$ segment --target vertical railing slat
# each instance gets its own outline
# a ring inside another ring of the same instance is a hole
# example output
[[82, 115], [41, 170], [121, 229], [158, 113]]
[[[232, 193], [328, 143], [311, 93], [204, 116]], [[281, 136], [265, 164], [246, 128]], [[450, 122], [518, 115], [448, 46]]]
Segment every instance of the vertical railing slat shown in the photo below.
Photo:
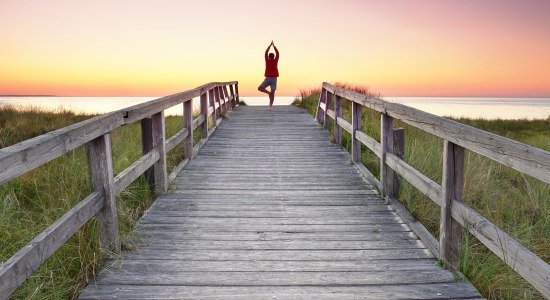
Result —
[[183, 107], [184, 107], [183, 112], [183, 128], [187, 128], [188, 132], [187, 136], [184, 140], [184, 157], [191, 160], [193, 157], [193, 115], [192, 117], [193, 104], [192, 106], [193, 99], [184, 102]]
[[356, 139], [356, 131], [361, 129], [362, 124], [361, 105], [355, 102], [352, 102], [352, 123], [351, 146], [351, 151], [352, 161], [355, 163], [361, 163], [361, 149], [362, 145], [360, 141]]
[[114, 184], [114, 175], [110, 134], [107, 133], [93, 140], [88, 143], [89, 159], [91, 179], [94, 190], [99, 191], [104, 191], [104, 203], [103, 207], [98, 214], [100, 242], [101, 248], [108, 253], [119, 253], [121, 248], [118, 218], [116, 204], [116, 198]]
[[341, 97], [337, 95], [335, 95], [334, 108], [335, 115], [334, 120], [334, 129], [333, 131], [335, 143], [336, 143], [341, 146], [342, 138], [342, 130], [339, 123], [338, 122], [338, 117], [342, 117]]
[[204, 120], [202, 126], [202, 139], [207, 139], [208, 137], [208, 107], [207, 96], [207, 92], [204, 93], [200, 95], [200, 107], [201, 113], [204, 117]]
[[332, 94], [326, 90], [325, 91], [325, 102], [326, 100], [325, 110], [323, 118], [323, 123], [325, 128], [327, 129], [329, 128], [330, 120], [329, 116], [328, 115], [328, 111], [332, 102]]
[[440, 258], [445, 264], [445, 266], [458, 270], [460, 265], [460, 250], [462, 235], [462, 228], [460, 224], [451, 217], [451, 209], [453, 201], [462, 201], [463, 188], [464, 182], [464, 148], [449, 141], [445, 140], [444, 145], [443, 162], [441, 211], [440, 224]]
[[381, 113], [381, 144], [380, 167], [380, 182], [382, 186], [382, 190], [381, 193], [383, 198], [391, 194], [393, 183], [393, 172], [391, 168], [386, 164], [386, 153], [392, 153], [393, 149], [393, 118], [385, 113]]

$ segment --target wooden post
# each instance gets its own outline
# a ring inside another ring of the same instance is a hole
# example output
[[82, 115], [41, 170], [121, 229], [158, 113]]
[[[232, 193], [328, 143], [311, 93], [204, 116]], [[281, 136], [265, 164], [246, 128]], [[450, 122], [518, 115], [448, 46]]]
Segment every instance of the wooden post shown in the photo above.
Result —
[[334, 129], [333, 133], [335, 142], [339, 145], [341, 145], [342, 138], [342, 134], [341, 132], [342, 130], [338, 122], [338, 117], [342, 117], [341, 98], [340, 96], [336, 95], [335, 94], [334, 110], [335, 114], [334, 121]]
[[207, 96], [207, 92], [204, 92], [200, 97], [200, 105], [201, 113], [204, 117], [204, 120], [202, 126], [202, 139], [207, 139], [208, 137], [208, 107]]
[[317, 110], [315, 118], [320, 124], [324, 121], [324, 112], [321, 108], [321, 104], [322, 102], [325, 106], [325, 110], [327, 109], [326, 104], [326, 92], [325, 88], [322, 88], [319, 98]]
[[[393, 154], [399, 158], [403, 159], [404, 155], [404, 128], [393, 128]], [[391, 194], [397, 198], [398, 193], [400, 188], [400, 179], [397, 173], [392, 170], [393, 174], [392, 186], [392, 190]]]
[[217, 119], [216, 115], [215, 100], [214, 93], [213, 89], [212, 89], [208, 91], [208, 97], [209, 107], [210, 105], [213, 109], [212, 116], [213, 125], [212, 126], [216, 127], [216, 119]]
[[232, 109], [235, 109], [237, 105], [236, 102], [236, 98], [234, 90], [233, 85], [229, 85], [229, 88], [231, 96], [231, 103]]
[[355, 163], [361, 163], [361, 149], [362, 145], [360, 141], [356, 139], [356, 131], [361, 129], [361, 123], [362, 119], [361, 110], [361, 105], [355, 102], [352, 102], [352, 125], [351, 144], [352, 148], [351, 151], [352, 161]]
[[154, 191], [158, 193], [166, 191], [168, 186], [168, 182], [166, 164], [165, 135], [164, 110], [151, 116], [151, 118], [145, 118], [141, 120], [142, 130], [142, 149], [144, 154], [150, 151], [158, 151], [159, 155], [159, 159], [153, 166], [152, 171], [151, 169], [147, 172], [148, 180]]
[[103, 208], [99, 211], [98, 215], [100, 239], [100, 244], [101, 248], [109, 253], [119, 253], [121, 249], [116, 202], [116, 197], [114, 187], [114, 172], [113, 167], [110, 134], [107, 133], [93, 140], [88, 143], [89, 157], [89, 162], [91, 173], [91, 179], [94, 191], [104, 191], [104, 203]]
[[330, 108], [332, 101], [332, 94], [326, 90], [325, 91], [325, 99], [326, 103], [325, 107], [326, 107], [323, 118], [324, 126], [327, 130], [328, 129], [330, 121], [330, 119], [328, 116], [328, 109]]
[[224, 95], [223, 90], [220, 85], [217, 88], [218, 92], [218, 96], [220, 107], [220, 111], [222, 115], [224, 115], [228, 112], [227, 111], [225, 103], [225, 99]]
[[237, 107], [238, 106], [240, 102], [239, 96], [238, 83], [238, 81], [235, 85], [236, 102]]
[[214, 102], [218, 104], [217, 118], [222, 116], [221, 115], [223, 114], [221, 102], [221, 98], [220, 96], [218, 87], [215, 87], [214, 90]]
[[388, 195], [391, 195], [393, 184], [393, 172], [391, 168], [385, 164], [386, 157], [386, 153], [393, 151], [393, 118], [383, 112], [381, 115], [381, 144], [380, 167], [380, 182], [382, 186], [382, 198], [384, 198]]
[[231, 103], [231, 100], [230, 95], [229, 95], [227, 86], [224, 85], [223, 88], [224, 93], [226, 101], [226, 111], [234, 109]]
[[184, 102], [183, 121], [183, 127], [188, 129], [188, 136], [184, 140], [184, 157], [191, 160], [193, 157], [193, 120], [192, 111], [193, 107], [192, 103], [193, 99]]
[[453, 202], [458, 201], [462, 201], [463, 188], [464, 182], [464, 148], [449, 141], [445, 140], [444, 145], [443, 162], [441, 211], [440, 224], [440, 259], [444, 262], [446, 267], [452, 268], [458, 270], [460, 266], [460, 251], [462, 235], [462, 228], [460, 224], [452, 218], [451, 213]]

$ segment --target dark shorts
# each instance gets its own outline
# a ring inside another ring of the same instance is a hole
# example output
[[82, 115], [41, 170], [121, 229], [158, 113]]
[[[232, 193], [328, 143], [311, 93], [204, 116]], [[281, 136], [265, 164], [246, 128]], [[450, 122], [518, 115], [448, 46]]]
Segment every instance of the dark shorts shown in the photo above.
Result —
[[277, 86], [277, 77], [266, 77], [262, 83], [260, 84], [259, 88], [265, 88], [268, 86], [270, 86], [271, 90], [272, 91], [276, 90]]

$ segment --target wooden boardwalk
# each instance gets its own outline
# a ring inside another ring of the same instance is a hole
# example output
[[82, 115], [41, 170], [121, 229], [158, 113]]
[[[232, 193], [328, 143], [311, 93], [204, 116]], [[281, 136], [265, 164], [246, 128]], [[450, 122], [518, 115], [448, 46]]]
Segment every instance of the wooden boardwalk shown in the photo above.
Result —
[[205, 298], [258, 299], [317, 299], [321, 298], [344, 299], [439, 299], [446, 298], [473, 299], [481, 296], [469, 282], [457, 282], [452, 273], [439, 267], [434, 257], [403, 222], [360, 175], [351, 162], [349, 154], [338, 146], [329, 143], [328, 133], [303, 110], [293, 107], [276, 107], [271, 112], [265, 107], [241, 107], [224, 120], [195, 158], [189, 162], [171, 185], [168, 192], [159, 197], [140, 221], [133, 235], [135, 250], [123, 252], [121, 260], [109, 260], [106, 266], [81, 295], [81, 299]]

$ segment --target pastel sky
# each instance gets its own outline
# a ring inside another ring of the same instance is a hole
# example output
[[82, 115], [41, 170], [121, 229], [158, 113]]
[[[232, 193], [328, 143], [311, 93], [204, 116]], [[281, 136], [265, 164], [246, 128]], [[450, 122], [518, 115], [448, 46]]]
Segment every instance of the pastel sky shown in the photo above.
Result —
[[288, 0], [266, 1], [243, 0], [221, 1], [147, 0], [87, 1], [63, 0], [0, 0], [0, 94], [41, 94], [97, 96], [160, 96], [191, 88], [210, 81], [239, 80], [241, 95], [257, 95], [256, 87], [263, 79], [264, 64], [263, 52], [272, 39], [281, 51], [280, 65], [279, 95], [297, 96], [299, 89], [319, 86], [324, 81], [342, 81], [365, 85], [386, 96], [550, 96], [550, 1], [546, 0], [383, 0], [339, 0]]

